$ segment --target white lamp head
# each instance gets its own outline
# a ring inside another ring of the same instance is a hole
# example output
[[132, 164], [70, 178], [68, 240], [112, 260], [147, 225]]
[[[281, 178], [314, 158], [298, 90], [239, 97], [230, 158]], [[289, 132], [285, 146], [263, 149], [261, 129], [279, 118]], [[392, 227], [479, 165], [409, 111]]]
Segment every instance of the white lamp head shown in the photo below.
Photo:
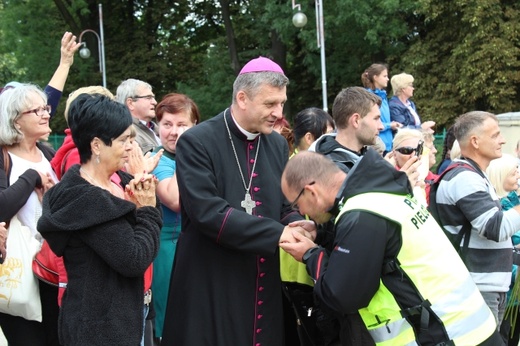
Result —
[[306, 25], [307, 23], [307, 17], [303, 12], [297, 11], [293, 16], [292, 21], [294, 26], [298, 28], [300, 28]]

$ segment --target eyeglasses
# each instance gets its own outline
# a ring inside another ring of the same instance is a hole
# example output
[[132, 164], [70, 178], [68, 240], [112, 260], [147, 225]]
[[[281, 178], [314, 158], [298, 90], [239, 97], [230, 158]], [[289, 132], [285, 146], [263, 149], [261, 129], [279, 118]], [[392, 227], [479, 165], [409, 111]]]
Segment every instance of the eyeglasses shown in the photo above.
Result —
[[131, 98], [136, 99], [148, 99], [146, 100], [150, 101], [155, 99], [155, 95], [145, 95], [143, 96], [134, 96]]
[[315, 181], [313, 181], [303, 187], [295, 199], [290, 205], [292, 209], [297, 210], [298, 210], [298, 208], [297, 203], [300, 198], [303, 194], [306, 186], [315, 184]]
[[26, 114], [33, 113], [38, 116], [42, 117], [45, 113], [50, 114], [52, 107], [49, 105], [45, 105], [47, 106], [44, 106], [33, 109], [20, 113], [22, 115]]
[[404, 155], [409, 155], [415, 152], [417, 148], [411, 147], [399, 147], [401, 148], [397, 148], [394, 150]]

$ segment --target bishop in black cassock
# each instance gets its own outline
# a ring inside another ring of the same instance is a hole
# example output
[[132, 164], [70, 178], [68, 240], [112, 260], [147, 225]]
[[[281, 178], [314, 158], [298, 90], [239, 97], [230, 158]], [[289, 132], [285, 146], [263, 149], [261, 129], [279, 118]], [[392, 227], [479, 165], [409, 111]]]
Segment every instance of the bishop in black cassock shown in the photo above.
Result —
[[[282, 299], [278, 245], [286, 223], [302, 219], [301, 215], [291, 210], [281, 191], [281, 176], [289, 156], [287, 141], [275, 131], [270, 134], [262, 133], [252, 136], [238, 127], [229, 109], [187, 131], [179, 138], [177, 145], [177, 173], [181, 204], [182, 232], [179, 238], [170, 287], [162, 344], [168, 346], [195, 346], [210, 345], [233, 346], [284, 346]], [[250, 192], [255, 205], [250, 216], [242, 205], [245, 198], [244, 180], [247, 186], [251, 178]], [[239, 171], [237, 157], [243, 176]]]

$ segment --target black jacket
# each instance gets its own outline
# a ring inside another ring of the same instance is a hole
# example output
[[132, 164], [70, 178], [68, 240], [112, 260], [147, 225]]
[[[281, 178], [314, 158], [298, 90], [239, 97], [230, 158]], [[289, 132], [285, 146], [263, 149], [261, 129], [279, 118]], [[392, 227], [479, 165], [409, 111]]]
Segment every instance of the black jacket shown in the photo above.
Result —
[[[12, 167], [12, 160], [10, 156], [8, 157], [9, 163], [9, 172], [5, 172], [4, 161], [4, 155], [0, 146], [0, 222], [8, 222], [25, 204], [29, 197], [36, 187], [41, 185], [41, 178], [39, 173], [34, 169], [27, 169], [18, 179], [15, 183], [10, 186], [9, 183], [9, 178]], [[37, 143], [37, 147], [41, 150], [47, 160], [51, 161], [55, 152], [51, 147], [41, 143]]]
[[[160, 209], [152, 207], [144, 207], [137, 209], [133, 203], [116, 197], [109, 192], [87, 182], [79, 175], [79, 165], [74, 165], [63, 177], [62, 181], [46, 193], [43, 200], [43, 211], [38, 223], [38, 229], [56, 254], [63, 257], [68, 276], [68, 285], [63, 300], [59, 318], [59, 328], [60, 342], [66, 345], [123, 345], [134, 346], [139, 344], [141, 338], [143, 325], [143, 294], [144, 286], [143, 275], [157, 254], [162, 220]], [[123, 187], [132, 178], [127, 173], [119, 172]]]
[[[341, 337], [342, 345], [360, 345], [367, 338], [366, 330], [362, 331], [358, 314], [358, 310], [368, 305], [379, 286], [383, 264], [387, 259], [396, 256], [400, 248], [400, 229], [398, 225], [373, 214], [361, 211], [352, 211], [342, 215], [335, 227], [335, 236], [332, 253], [329, 255], [325, 249], [314, 252], [307, 262], [307, 268], [312, 277], [317, 280], [315, 287], [315, 293], [323, 304], [338, 315], [341, 323]], [[372, 149], [368, 149], [362, 158], [348, 173], [345, 183], [337, 196], [336, 203], [331, 211], [334, 216], [338, 214], [342, 202], [353, 196], [366, 192], [383, 192], [404, 195], [412, 192], [406, 174], [397, 170]], [[337, 247], [355, 249], [348, 258], [350, 263], [337, 263]], [[329, 266], [329, 260], [336, 261], [333, 266]], [[342, 292], [339, 294], [331, 294], [331, 292]], [[363, 341], [355, 340], [361, 337]]]

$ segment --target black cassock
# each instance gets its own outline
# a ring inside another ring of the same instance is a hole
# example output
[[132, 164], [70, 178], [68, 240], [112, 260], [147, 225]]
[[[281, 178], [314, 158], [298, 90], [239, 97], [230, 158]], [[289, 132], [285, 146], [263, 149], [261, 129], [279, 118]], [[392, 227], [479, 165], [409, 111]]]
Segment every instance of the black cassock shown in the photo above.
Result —
[[[171, 281], [162, 342], [165, 346], [197, 346], [210, 345], [233, 346], [272, 346], [283, 345], [283, 321], [278, 242], [285, 224], [303, 218], [297, 213], [292, 211], [281, 191], [281, 175], [288, 159], [288, 146], [286, 140], [278, 134], [262, 135], [251, 141], [238, 129], [228, 110], [190, 129], [181, 136], [177, 144], [176, 154], [178, 181], [181, 202], [182, 232], [179, 238]], [[224, 120], [225, 115], [227, 120], [244, 177], [247, 185], [252, 173], [251, 195], [256, 204], [252, 215], [248, 215], [241, 206], [245, 192]], [[256, 169], [252, 172], [256, 151], [259, 145]]]

